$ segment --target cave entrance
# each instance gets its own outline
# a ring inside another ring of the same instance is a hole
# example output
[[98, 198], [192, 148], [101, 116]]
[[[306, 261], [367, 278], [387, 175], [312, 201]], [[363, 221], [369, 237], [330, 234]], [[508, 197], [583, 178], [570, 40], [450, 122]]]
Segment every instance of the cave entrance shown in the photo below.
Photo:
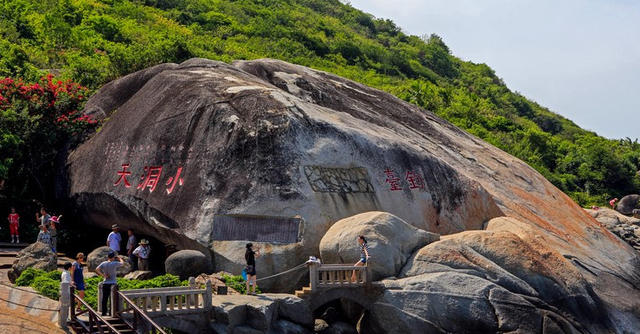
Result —
[[381, 333], [374, 322], [370, 321], [370, 313], [365, 306], [356, 301], [344, 297], [329, 301], [314, 310], [313, 314], [315, 322], [315, 333], [332, 333], [336, 332], [345, 333], [374, 334]]

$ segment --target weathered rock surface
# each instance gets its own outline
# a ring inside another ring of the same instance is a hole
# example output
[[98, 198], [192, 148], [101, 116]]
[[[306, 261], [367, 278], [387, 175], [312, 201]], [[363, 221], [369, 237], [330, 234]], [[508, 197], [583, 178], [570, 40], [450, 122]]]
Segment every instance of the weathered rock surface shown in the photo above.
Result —
[[9, 279], [13, 284], [27, 268], [31, 268], [49, 271], [57, 270], [57, 255], [53, 253], [48, 245], [40, 242], [36, 242], [26, 247], [17, 254], [11, 269], [6, 273]]
[[151, 278], [152, 272], [150, 271], [143, 271], [137, 270], [132, 272], [125, 275], [123, 279], [136, 280], [147, 280]]
[[360, 247], [357, 241], [358, 236], [365, 235], [368, 243], [371, 259], [369, 264], [372, 268], [374, 280], [379, 280], [392, 276], [396, 276], [414, 251], [432, 242], [439, 240], [439, 235], [421, 230], [410, 225], [392, 214], [381, 212], [367, 212], [343, 219], [335, 223], [324, 236], [320, 243], [320, 254], [324, 263], [343, 263], [354, 264], [360, 260]]
[[[389, 290], [374, 309], [388, 319], [399, 323], [394, 332], [415, 328], [467, 332], [474, 329], [524, 331], [537, 324], [536, 331], [633, 332], [640, 331], [640, 292], [633, 282], [640, 281], [640, 260], [636, 251], [605, 228], [528, 165], [427, 112], [382, 92], [330, 74], [274, 60], [245, 61], [227, 64], [194, 58], [182, 64], [133, 74], [99, 91], [88, 105], [110, 117], [99, 133], [70, 154], [66, 170], [69, 188], [61, 190], [77, 203], [79, 217], [90, 224], [109, 228], [113, 221], [182, 248], [211, 252], [215, 269], [239, 273], [244, 263], [243, 252], [246, 241], [263, 244], [264, 255], [258, 259], [257, 268], [260, 277], [284, 271], [318, 253], [319, 242], [334, 222], [368, 211], [386, 211], [419, 229], [443, 235], [486, 228], [489, 232], [461, 233], [456, 243], [443, 240], [427, 246], [427, 250], [443, 241], [451, 256], [423, 251], [401, 270], [407, 277], [398, 280], [398, 290]], [[263, 290], [293, 290], [304, 276], [304, 272], [260, 284]], [[465, 263], [460, 255], [479, 251], [478, 241], [487, 242], [488, 253]], [[517, 330], [510, 312], [533, 314]], [[444, 314], [420, 302], [437, 302], [453, 312]], [[431, 262], [431, 258], [444, 263], [465, 264], [461, 269]], [[487, 223], [493, 218], [504, 216], [516, 220]], [[464, 286], [463, 295], [456, 295], [457, 285]], [[487, 269], [478, 263], [485, 257]], [[595, 307], [598, 314], [587, 320]], [[554, 296], [549, 287], [560, 289]]]
[[626, 242], [636, 250], [640, 250], [640, 219], [624, 215], [615, 210], [603, 208], [597, 210], [585, 209], [593, 217], [606, 228]]
[[213, 300], [215, 322], [214, 329], [219, 333], [234, 333], [238, 330], [243, 331], [256, 331], [260, 333], [265, 333], [275, 330], [278, 334], [280, 329], [292, 333], [309, 333], [313, 328], [314, 320], [308, 303], [303, 300], [292, 295], [282, 294], [262, 294], [257, 297], [244, 295], [222, 296], [217, 296]]
[[170, 255], [165, 261], [165, 270], [168, 274], [172, 274], [178, 276], [182, 279], [185, 279], [191, 276], [199, 275], [209, 267], [209, 262], [206, 256], [201, 252], [193, 250], [182, 250]]
[[623, 197], [616, 205], [615, 210], [625, 215], [632, 215], [634, 209], [640, 209], [640, 195], [634, 194], [628, 195]]
[[[108, 253], [112, 251], [108, 246], [103, 246], [95, 249], [87, 255], [87, 266], [89, 271], [94, 272], [98, 265], [103, 262], [108, 260]], [[132, 272], [133, 272], [133, 267], [130, 258], [126, 256], [119, 255], [117, 256], [124, 260], [124, 264], [118, 268], [116, 273], [118, 277], [123, 277]]]

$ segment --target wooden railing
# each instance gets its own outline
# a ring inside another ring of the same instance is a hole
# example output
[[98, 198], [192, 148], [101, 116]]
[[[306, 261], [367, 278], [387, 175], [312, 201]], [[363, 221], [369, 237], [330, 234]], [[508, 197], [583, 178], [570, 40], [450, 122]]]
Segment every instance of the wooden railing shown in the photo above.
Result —
[[[73, 287], [70, 287], [70, 296], [72, 296], [69, 308], [70, 316], [71, 320], [76, 322], [83, 328], [85, 333], [112, 333], [116, 334], [120, 332], [101, 316], [88, 304], [76, 294]], [[82, 320], [76, 317], [86, 313], [88, 317], [88, 321]], [[85, 309], [76, 313], [76, 305], [80, 306]], [[66, 318], [62, 320], [66, 322]], [[62, 284], [68, 284], [67, 282]]]
[[[159, 326], [146, 314], [130, 299], [122, 292], [118, 290], [116, 285], [112, 289], [113, 293], [112, 295], [113, 305], [116, 305], [115, 314], [129, 325], [137, 333], [162, 334], [166, 334], [164, 330]], [[123, 305], [123, 307], [119, 307], [119, 305]], [[127, 308], [123, 308], [125, 304]], [[131, 316], [127, 316], [130, 312]]]
[[125, 307], [135, 306], [151, 318], [162, 315], [190, 314], [200, 312], [205, 312], [211, 308], [212, 302], [212, 286], [210, 281], [207, 281], [205, 289], [197, 289], [193, 278], [190, 278], [190, 287], [175, 287], [163, 288], [141, 289], [121, 291], [119, 292], [127, 298], [121, 301], [121, 310]]
[[325, 264], [309, 263], [311, 290], [316, 292], [318, 289], [342, 287], [366, 287], [371, 286], [372, 278], [370, 267], [366, 266], [353, 266], [341, 264]]

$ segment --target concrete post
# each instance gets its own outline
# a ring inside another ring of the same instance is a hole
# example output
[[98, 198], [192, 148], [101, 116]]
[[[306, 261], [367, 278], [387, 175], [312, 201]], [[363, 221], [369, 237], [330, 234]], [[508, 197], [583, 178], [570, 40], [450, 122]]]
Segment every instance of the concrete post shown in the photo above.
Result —
[[[198, 307], [197, 306], [196, 300], [197, 302], [197, 296], [193, 295], [191, 295], [187, 298], [189, 299], [187, 302], [187, 308], [196, 307]], [[188, 280], [188, 282], [190, 290], [195, 290], [197, 289], [194, 277], [189, 277]]]
[[117, 317], [117, 312], [119, 309], [118, 305], [119, 307], [118, 289], [119, 289], [117, 284], [116, 284], [111, 287], [111, 301], [110, 299], [111, 307], [111, 317]]
[[102, 314], [102, 307], [103, 289], [103, 282], [99, 282], [98, 284], [97, 297], [97, 312], [101, 314]]
[[204, 295], [203, 306], [208, 312], [211, 309], [212, 305], [212, 300], [213, 296], [212, 291], [212, 284], [211, 280], [207, 280], [206, 285], [206, 290]]
[[318, 269], [317, 271], [318, 265], [319, 264], [312, 262], [309, 263], [310, 277], [310, 287], [312, 292], [313, 292], [317, 291], [318, 277]]
[[69, 283], [62, 283], [61, 281], [60, 288], [60, 299], [59, 297], [60, 307], [58, 317], [58, 324], [61, 329], [68, 330], [67, 323], [69, 314], [70, 304], [70, 293], [69, 289], [70, 285]]

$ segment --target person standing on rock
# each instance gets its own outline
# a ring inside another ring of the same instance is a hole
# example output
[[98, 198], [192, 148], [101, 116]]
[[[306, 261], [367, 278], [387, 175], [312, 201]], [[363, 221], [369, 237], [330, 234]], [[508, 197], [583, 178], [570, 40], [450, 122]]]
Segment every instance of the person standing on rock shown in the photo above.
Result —
[[11, 237], [12, 239], [11, 243], [19, 243], [19, 231], [18, 233], [19, 225], [19, 216], [16, 212], [15, 208], [11, 206], [11, 212], [8, 217], [9, 224]]
[[51, 241], [51, 237], [48, 231], [47, 225], [40, 225], [40, 231], [37, 237], [37, 242], [41, 242], [46, 244], [51, 248], [52, 246]]
[[101, 308], [102, 306], [102, 316], [107, 316], [107, 310], [109, 297], [111, 293], [111, 287], [117, 283], [116, 278], [117, 269], [124, 264], [124, 261], [112, 251], [107, 254], [108, 260], [103, 262], [96, 268], [95, 272], [104, 278], [103, 283], [102, 292]]
[[615, 198], [611, 200], [610, 199], [609, 205], [610, 203], [611, 209], [615, 209], [615, 205], [616, 201], [619, 201], [617, 200], [619, 199]]
[[136, 242], [137, 240], [134, 234], [134, 230], [130, 228], [127, 232], [128, 234], [128, 241], [126, 246], [127, 254], [131, 260], [133, 272], [137, 270], [137, 257], [133, 253], [136, 247]]
[[[72, 263], [71, 272], [70, 270], [72, 282], [75, 286], [77, 292], [80, 298], [84, 300], [85, 292], [85, 284], [83, 272], [83, 267], [82, 262], [84, 258], [84, 254], [81, 252], [76, 255], [76, 261]], [[80, 311], [80, 306], [78, 305], [77, 311]]]
[[121, 236], [119, 232], [119, 227], [117, 224], [113, 224], [112, 227], [112, 231], [108, 236], [106, 244], [109, 247], [115, 252], [119, 252], [120, 248]]
[[40, 212], [40, 214], [36, 213], [36, 218], [40, 225], [48, 225], [49, 221], [51, 217], [47, 212], [45, 207], [41, 207]]
[[55, 254], [57, 251], [57, 225], [59, 222], [59, 217], [55, 216], [52, 216], [49, 221], [49, 233], [51, 237], [51, 240], [52, 250]]
[[[257, 285], [256, 280], [256, 276], [255, 259], [260, 256], [260, 247], [258, 246], [255, 247], [255, 251], [252, 243], [247, 243], [246, 248], [245, 257], [247, 265], [245, 269], [247, 276], [246, 287], [246, 291], [247, 295], [251, 294], [252, 295], [256, 295], [256, 289]], [[252, 281], [252, 291], [250, 294], [250, 287]]]
[[148, 245], [148, 241], [146, 239], [142, 239], [140, 242], [138, 247], [133, 251], [133, 256], [137, 256], [138, 270], [145, 271], [149, 271], [149, 257], [151, 249]]
[[[361, 258], [360, 259], [354, 266], [365, 266], [369, 260], [370, 256], [368, 244], [366, 239], [364, 236], [360, 235], [357, 239], [357, 241], [359, 245]], [[357, 274], [355, 270], [354, 269], [351, 279], [352, 282], [355, 282], [357, 279]]]

